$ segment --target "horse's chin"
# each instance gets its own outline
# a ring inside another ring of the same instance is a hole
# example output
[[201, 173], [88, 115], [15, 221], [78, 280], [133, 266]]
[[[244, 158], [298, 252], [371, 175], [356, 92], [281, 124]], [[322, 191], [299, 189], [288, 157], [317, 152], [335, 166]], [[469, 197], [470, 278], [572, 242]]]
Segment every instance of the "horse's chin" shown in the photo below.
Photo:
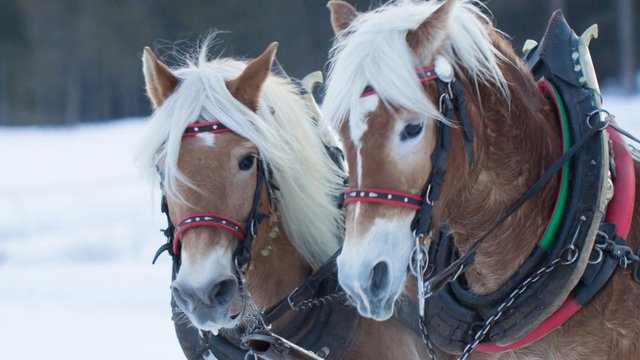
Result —
[[389, 298], [379, 302], [374, 302], [370, 301], [368, 305], [364, 307], [362, 303], [358, 303], [357, 307], [360, 314], [365, 317], [370, 318], [377, 321], [385, 321], [393, 316], [394, 308], [394, 302], [393, 298]]
[[231, 311], [230, 307], [221, 308], [219, 307], [210, 307], [201, 305], [193, 309], [193, 311], [184, 312], [194, 326], [200, 330], [205, 331], [209, 331], [216, 335], [217, 335], [221, 328], [232, 328], [238, 325], [241, 319], [241, 314], [237, 314]]
[[201, 320], [191, 319], [194, 326], [203, 331], [209, 331], [215, 335], [217, 335], [221, 329], [227, 329], [236, 327], [240, 322], [240, 316], [227, 316], [226, 318], [213, 320]]

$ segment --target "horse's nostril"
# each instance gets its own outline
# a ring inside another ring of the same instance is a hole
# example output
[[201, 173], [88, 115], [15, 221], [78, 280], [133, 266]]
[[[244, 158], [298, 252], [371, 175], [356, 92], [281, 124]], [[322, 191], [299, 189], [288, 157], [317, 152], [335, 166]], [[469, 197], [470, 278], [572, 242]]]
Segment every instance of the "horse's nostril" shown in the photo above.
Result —
[[236, 279], [227, 279], [219, 282], [212, 287], [209, 295], [209, 299], [212, 305], [223, 305], [229, 303], [232, 299], [236, 292], [237, 283]]
[[187, 295], [178, 286], [174, 285], [171, 286], [171, 291], [174, 299], [178, 305], [183, 311], [187, 311], [191, 310], [193, 304], [192, 303]]
[[379, 298], [384, 296], [388, 288], [389, 282], [389, 268], [387, 262], [381, 261], [376, 264], [372, 269], [370, 274], [369, 289], [371, 296], [375, 298]]

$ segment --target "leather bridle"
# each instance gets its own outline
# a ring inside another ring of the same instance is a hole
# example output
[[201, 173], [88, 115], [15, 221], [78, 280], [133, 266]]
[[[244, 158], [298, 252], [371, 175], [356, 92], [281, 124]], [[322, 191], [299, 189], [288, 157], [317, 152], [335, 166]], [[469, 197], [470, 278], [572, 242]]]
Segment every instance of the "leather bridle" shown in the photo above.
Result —
[[[251, 209], [247, 220], [244, 225], [228, 217], [212, 213], [201, 213], [193, 214], [183, 217], [175, 226], [171, 219], [167, 204], [166, 196], [163, 189], [162, 211], [166, 214], [169, 226], [164, 232], [168, 242], [160, 247], [153, 258], [154, 262], [162, 252], [167, 250], [179, 267], [181, 243], [180, 238], [186, 230], [197, 227], [210, 227], [219, 229], [230, 233], [240, 241], [234, 253], [234, 262], [240, 269], [250, 262], [252, 243], [257, 233], [257, 229], [261, 221], [269, 217], [268, 215], [260, 212], [263, 186], [268, 186], [262, 161], [258, 160], [256, 165], [257, 181]], [[192, 137], [202, 133], [210, 133], [219, 134], [233, 131], [219, 121], [196, 123], [187, 126], [182, 137]], [[163, 176], [158, 167], [162, 188]]]
[[[359, 202], [375, 203], [409, 208], [417, 211], [411, 224], [411, 230], [416, 237], [430, 236], [433, 211], [433, 206], [439, 199], [445, 175], [445, 165], [447, 161], [447, 155], [451, 145], [451, 127], [436, 120], [436, 144], [431, 156], [432, 168], [420, 195], [413, 194], [395, 190], [383, 189], [349, 189], [343, 195], [343, 205]], [[466, 110], [466, 104], [463, 87], [454, 80], [451, 65], [442, 58], [438, 58], [435, 66], [418, 69], [416, 73], [421, 84], [433, 81], [437, 82], [438, 99], [439, 111], [444, 118], [454, 124], [454, 113], [462, 128], [465, 144], [468, 165], [473, 164], [473, 142], [474, 136], [469, 117]], [[376, 94], [376, 90], [372, 86], [367, 85], [360, 97], [364, 97]]]

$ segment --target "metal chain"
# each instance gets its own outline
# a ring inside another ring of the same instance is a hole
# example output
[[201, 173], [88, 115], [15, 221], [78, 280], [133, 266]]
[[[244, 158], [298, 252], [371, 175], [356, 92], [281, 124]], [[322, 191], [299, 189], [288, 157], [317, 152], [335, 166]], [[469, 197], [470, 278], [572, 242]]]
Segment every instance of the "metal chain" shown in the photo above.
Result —
[[571, 243], [561, 250], [557, 258], [534, 273], [515, 289], [498, 307], [495, 314], [488, 318], [485, 322], [482, 328], [478, 331], [474, 337], [474, 341], [466, 346], [458, 360], [466, 360], [480, 342], [486, 335], [495, 322], [502, 317], [504, 311], [511, 307], [514, 301], [532, 285], [542, 278], [546, 274], [552, 271], [560, 265], [569, 265], [573, 263], [578, 259], [580, 252], [575, 245], [576, 240], [584, 222], [588, 219], [583, 215], [579, 219], [580, 223], [575, 231]]
[[[236, 265], [236, 270], [239, 281], [240, 292], [240, 296], [243, 302], [240, 317], [248, 319], [249, 323], [245, 332], [245, 335], [250, 333], [258, 329], [269, 329], [269, 326], [265, 322], [262, 316], [262, 311], [258, 307], [253, 300], [250, 292], [248, 289], [246, 281], [245, 272], [246, 265], [243, 267]], [[247, 313], [246, 310], [247, 304], [254, 311], [251, 313]]]
[[419, 326], [423, 343], [426, 345], [429, 357], [433, 360], [437, 360], [437, 357], [432, 343], [428, 334], [428, 331], [426, 327], [426, 322], [423, 316], [419, 316]]
[[[265, 330], [270, 332], [270, 325], [266, 324], [262, 315], [262, 311], [258, 307], [253, 300], [250, 292], [247, 287], [244, 268], [236, 266], [237, 274], [240, 281], [240, 295], [243, 301], [241, 317], [248, 320], [248, 324], [245, 330], [245, 336], [259, 330]], [[340, 292], [317, 298], [313, 298], [302, 301], [294, 306], [292, 306], [292, 310], [296, 311], [308, 309], [335, 301], [342, 300], [346, 300], [346, 292]], [[249, 351], [245, 355], [245, 360], [248, 360], [251, 355], [254, 359], [259, 359], [253, 352]], [[245, 309], [247, 305], [254, 311], [250, 313], [244, 311]]]
[[[472, 342], [465, 347], [462, 354], [457, 360], [467, 360], [475, 348], [484, 338], [492, 327], [503, 315], [506, 310], [511, 307], [515, 300], [531, 286], [539, 280], [546, 274], [552, 271], [561, 265], [568, 265], [572, 263], [577, 259], [576, 252], [571, 248], [567, 247], [565, 250], [569, 249], [566, 254], [570, 255], [568, 259], [564, 260], [560, 257], [554, 260], [534, 273], [515, 289], [498, 307], [495, 314], [487, 319], [480, 330], [476, 333]], [[429, 337], [425, 323], [424, 318], [420, 318], [420, 327], [422, 339], [426, 346], [431, 359], [437, 360], [434, 349]]]
[[296, 304], [291, 309], [295, 311], [303, 310], [307, 310], [312, 308], [316, 306], [324, 305], [332, 302], [341, 300], [346, 301], [346, 292], [339, 292], [322, 297], [318, 298], [313, 298], [302, 301], [300, 303]]
[[[424, 313], [425, 305], [425, 300], [428, 296], [425, 290], [425, 279], [428, 275], [429, 255], [429, 249], [425, 242], [423, 242], [424, 236], [423, 234], [414, 234], [415, 247], [413, 249], [410, 256], [410, 262], [409, 267], [412, 274], [416, 277], [418, 288], [418, 298], [419, 326], [422, 340], [426, 346], [429, 357], [433, 360], [437, 360], [434, 348], [429, 336], [425, 323]], [[429, 238], [432, 236], [429, 233]]]
[[[573, 263], [578, 259], [580, 252], [575, 245], [576, 240], [583, 224], [588, 219], [583, 215], [578, 219], [580, 221], [571, 241], [566, 247], [561, 250], [557, 258], [552, 261], [538, 270], [530, 276], [514, 290], [510, 294], [498, 307], [495, 313], [487, 319], [483, 325], [475, 335], [472, 342], [466, 345], [461, 356], [457, 360], [467, 360], [470, 355], [478, 344], [482, 341], [494, 324], [503, 316], [505, 311], [511, 307], [516, 299], [532, 285], [538, 281], [546, 274], [552, 271], [561, 265], [569, 265]], [[423, 341], [426, 337], [425, 343], [429, 348], [430, 344], [428, 334], [426, 331], [426, 326], [421, 326]]]
[[465, 347], [462, 354], [457, 360], [466, 360], [480, 342], [487, 334], [496, 321], [500, 319], [508, 308], [510, 308], [519, 295], [523, 293], [532, 285], [542, 278], [546, 274], [552, 271], [559, 266], [568, 263], [560, 258], [557, 258], [540, 269], [529, 277], [512, 292], [498, 307], [495, 314], [489, 317], [485, 322], [482, 328], [476, 333], [472, 342]]

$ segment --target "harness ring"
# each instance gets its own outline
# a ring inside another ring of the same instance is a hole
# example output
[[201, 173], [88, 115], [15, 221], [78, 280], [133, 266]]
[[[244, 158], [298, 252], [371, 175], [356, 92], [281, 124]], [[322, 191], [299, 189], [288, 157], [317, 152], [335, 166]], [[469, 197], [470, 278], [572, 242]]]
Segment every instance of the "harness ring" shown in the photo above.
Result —
[[589, 126], [589, 128], [593, 128], [593, 126], [590, 121], [593, 116], [597, 114], [603, 113], [607, 115], [607, 116], [604, 121], [605, 125], [600, 129], [603, 130], [609, 126], [611, 121], [610, 121], [609, 117], [613, 116], [608, 110], [604, 109], [597, 109], [587, 114], [586, 121], [587, 126]]
[[577, 259], [579, 255], [579, 251], [576, 247], [575, 245], [571, 244], [570, 245], [561, 250], [560, 255], [559, 253], [559, 258], [562, 265], [569, 265], [575, 262]]

